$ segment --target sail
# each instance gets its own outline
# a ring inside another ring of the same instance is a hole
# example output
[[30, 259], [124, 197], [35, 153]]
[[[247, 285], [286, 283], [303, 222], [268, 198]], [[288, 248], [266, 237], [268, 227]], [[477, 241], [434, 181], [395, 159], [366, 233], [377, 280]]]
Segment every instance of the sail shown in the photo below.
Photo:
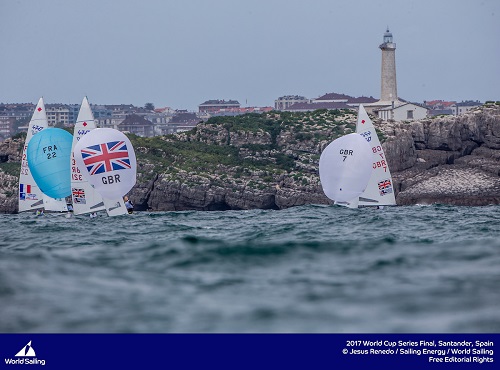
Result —
[[372, 169], [371, 160], [372, 154], [370, 146], [364, 138], [356, 133], [352, 133], [339, 138], [330, 143], [321, 154], [319, 164], [319, 171], [321, 184], [324, 192], [327, 197], [339, 203], [348, 202], [358, 196], [365, 190], [371, 175]]
[[65, 198], [52, 198], [48, 196], [44, 195], [43, 200], [43, 206], [46, 211], [63, 212], [69, 211], [68, 210]]
[[71, 154], [71, 186], [73, 210], [75, 215], [89, 213], [104, 210], [105, 208], [103, 200], [99, 193], [97, 192], [83, 176], [80, 169], [77, 165], [74, 156], [74, 149], [79, 140], [87, 133], [96, 128], [96, 126], [92, 112], [87, 98], [85, 97], [82, 102], [74, 129]]
[[106, 128], [92, 130], [84, 135], [75, 146], [74, 151], [74, 158], [83, 176], [95, 189], [104, 198], [110, 200], [110, 205], [107, 209], [108, 213], [112, 211], [118, 201], [121, 209], [123, 203], [122, 197], [127, 194], [135, 184], [136, 180], [136, 158], [134, 150], [130, 141], [124, 134], [117, 130]]
[[35, 182], [28, 165], [27, 151], [28, 145], [34, 135], [44, 129], [48, 127], [48, 123], [43, 98], [40, 98], [30, 121], [26, 138], [23, 150], [19, 184], [19, 212], [30, 211], [43, 207], [43, 194]]
[[123, 197], [118, 198], [120, 199], [111, 199], [103, 198], [103, 200], [107, 214], [110, 216], [115, 216], [128, 214], [128, 212], [124, 203]]
[[52, 198], [64, 198], [71, 194], [70, 185], [70, 168], [69, 164], [71, 152], [71, 148], [72, 136], [67, 131], [57, 128], [47, 128], [40, 132], [30, 140], [27, 150], [27, 156], [29, 169], [36, 183], [42, 192]]
[[351, 200], [347, 201], [335, 201], [334, 204], [350, 208], [358, 208], [359, 204], [359, 197], [356, 197]]
[[396, 204], [391, 174], [389, 168], [384, 151], [381, 145], [372, 122], [363, 106], [361, 104], [359, 108], [356, 132], [365, 138], [370, 145], [372, 156], [372, 165], [373, 169], [372, 174], [365, 191], [360, 196], [359, 205], [365, 206], [394, 205]]

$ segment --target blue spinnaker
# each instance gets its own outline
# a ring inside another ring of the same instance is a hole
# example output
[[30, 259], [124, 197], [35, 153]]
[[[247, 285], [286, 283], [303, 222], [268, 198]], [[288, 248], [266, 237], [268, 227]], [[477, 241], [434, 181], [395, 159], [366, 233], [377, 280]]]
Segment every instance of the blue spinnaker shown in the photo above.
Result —
[[43, 193], [53, 198], [63, 198], [71, 195], [70, 164], [72, 141], [72, 135], [64, 130], [56, 128], [47, 128], [34, 135], [28, 145], [27, 154], [29, 168], [37, 185]]

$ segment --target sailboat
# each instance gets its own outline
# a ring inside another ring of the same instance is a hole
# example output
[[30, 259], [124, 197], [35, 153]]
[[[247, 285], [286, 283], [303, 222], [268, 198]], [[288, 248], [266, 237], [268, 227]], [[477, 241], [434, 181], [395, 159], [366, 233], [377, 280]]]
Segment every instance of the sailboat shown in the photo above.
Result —
[[359, 108], [356, 129], [356, 133], [364, 137], [371, 147], [372, 157], [372, 169], [371, 176], [365, 191], [359, 197], [359, 206], [385, 206], [396, 205], [392, 178], [384, 152], [377, 135], [375, 128], [364, 107], [360, 104]]
[[23, 150], [21, 168], [19, 182], [19, 212], [34, 211], [43, 208], [48, 211], [64, 212], [67, 211], [67, 206], [64, 198], [59, 198], [55, 199], [43, 194], [37, 185], [30, 171], [28, 163], [27, 152], [28, 145], [34, 135], [48, 127], [48, 123], [43, 98], [40, 98], [35, 109], [29, 124], [26, 138]]
[[74, 129], [71, 160], [71, 189], [74, 214], [76, 215], [96, 212], [101, 210], [105, 210], [109, 216], [116, 216], [128, 213], [124, 203], [123, 198], [111, 199], [104, 199], [85, 178], [82, 173], [76, 162], [74, 154], [75, 147], [82, 137], [96, 128], [94, 117], [89, 103], [87, 97], [84, 96]]

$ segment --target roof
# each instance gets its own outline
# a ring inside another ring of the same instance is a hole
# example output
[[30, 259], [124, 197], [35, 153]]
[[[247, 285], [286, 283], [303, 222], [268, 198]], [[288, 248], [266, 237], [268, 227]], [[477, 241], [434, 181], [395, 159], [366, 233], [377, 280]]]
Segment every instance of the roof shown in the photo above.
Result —
[[425, 105], [429, 107], [449, 107], [457, 103], [454, 101], [433, 100], [430, 101], [424, 101], [424, 105]]
[[354, 103], [358, 104], [373, 103], [377, 101], [379, 101], [375, 98], [371, 97], [367, 97], [361, 96], [362, 97], [352, 98], [348, 101], [349, 104]]
[[162, 113], [166, 111], [171, 111], [171, 108], [169, 107], [165, 107], [161, 108], [156, 108], [155, 107], [154, 112], [158, 113]]
[[378, 100], [372, 97], [364, 97], [366, 96], [355, 97], [343, 94], [335, 93], [328, 93], [318, 98], [313, 100], [313, 102], [324, 101], [331, 101], [344, 102], [348, 104], [367, 104], [372, 103], [378, 101]]
[[453, 110], [451, 109], [431, 109], [429, 110], [429, 114], [430, 116], [445, 115], [451, 115], [453, 114]]
[[127, 115], [125, 119], [120, 123], [120, 126], [150, 126], [154, 124], [150, 121], [140, 116], [135, 114], [130, 114], [132, 115]]
[[412, 105], [417, 106], [424, 109], [428, 110], [428, 108], [427, 107], [422, 105], [423, 104], [409, 102], [405, 102], [402, 104], [398, 105], [393, 108], [391, 107], [393, 106], [389, 106], [382, 108], [376, 110], [379, 111], [389, 111], [394, 109], [394, 110], [398, 109], [407, 105]]
[[314, 100], [349, 100], [354, 98], [352, 97], [344, 94], [332, 93], [328, 93]]
[[170, 123], [184, 123], [199, 122], [200, 120], [196, 115], [195, 113], [178, 113], [180, 114], [176, 114], [171, 120]]
[[221, 100], [208, 100], [198, 106], [211, 105], [240, 105], [240, 103], [238, 101], [234, 100], [227, 100], [229, 101]]
[[463, 101], [459, 103], [456, 103], [456, 106], [478, 106], [482, 105], [482, 103], [478, 101]]
[[342, 102], [325, 102], [321, 103], [296, 103], [288, 107], [285, 111], [310, 111], [320, 109], [327, 109], [331, 110], [338, 109], [352, 109], [352, 107]]
[[295, 95], [284, 95], [286, 96], [282, 96], [275, 100], [278, 100], [276, 101], [289, 100], [306, 100], [308, 99], [303, 96]]

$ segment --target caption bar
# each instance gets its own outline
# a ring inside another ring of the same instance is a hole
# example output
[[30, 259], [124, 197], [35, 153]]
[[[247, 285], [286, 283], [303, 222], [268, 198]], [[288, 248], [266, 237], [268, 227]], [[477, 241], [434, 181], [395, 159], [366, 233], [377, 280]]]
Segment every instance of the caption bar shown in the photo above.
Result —
[[473, 341], [427, 340], [411, 341], [400, 340], [396, 341], [386, 340], [347, 340], [344, 347], [341, 354], [354, 356], [365, 355], [408, 356], [427, 356], [428, 362], [435, 363], [494, 363], [494, 341]]

